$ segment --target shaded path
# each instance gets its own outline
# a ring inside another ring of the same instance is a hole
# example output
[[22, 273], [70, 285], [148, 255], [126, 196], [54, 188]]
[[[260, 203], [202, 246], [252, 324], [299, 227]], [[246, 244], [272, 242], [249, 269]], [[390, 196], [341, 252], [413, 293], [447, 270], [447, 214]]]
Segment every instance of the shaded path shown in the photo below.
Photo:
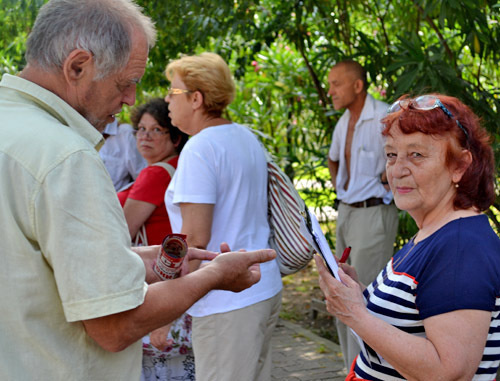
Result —
[[340, 346], [333, 342], [320, 337], [296, 324], [280, 319], [274, 332], [272, 340], [273, 358], [272, 381], [319, 381], [324, 380], [337, 381], [344, 380], [346, 375], [342, 356]]

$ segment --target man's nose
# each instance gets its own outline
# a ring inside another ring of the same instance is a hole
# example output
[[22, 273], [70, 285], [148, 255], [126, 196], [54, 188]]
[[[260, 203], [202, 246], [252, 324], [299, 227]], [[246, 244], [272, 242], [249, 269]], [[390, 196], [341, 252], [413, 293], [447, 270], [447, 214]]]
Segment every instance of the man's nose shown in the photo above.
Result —
[[123, 94], [122, 102], [130, 106], [132, 106], [135, 104], [136, 98], [136, 85], [130, 86]]

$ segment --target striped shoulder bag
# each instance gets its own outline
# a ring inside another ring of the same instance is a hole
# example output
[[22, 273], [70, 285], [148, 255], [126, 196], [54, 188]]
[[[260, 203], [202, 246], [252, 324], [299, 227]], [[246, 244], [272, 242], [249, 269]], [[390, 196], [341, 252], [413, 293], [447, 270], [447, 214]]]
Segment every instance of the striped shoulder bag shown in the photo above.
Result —
[[277, 258], [281, 274], [283, 276], [295, 273], [305, 267], [313, 257], [315, 250], [306, 237], [301, 232], [300, 227], [303, 216], [306, 215], [306, 207], [305, 203], [298, 193], [290, 179], [274, 161], [268, 151], [263, 147], [266, 158], [268, 171], [268, 219], [271, 231], [270, 240], [270, 246], [277, 252]]

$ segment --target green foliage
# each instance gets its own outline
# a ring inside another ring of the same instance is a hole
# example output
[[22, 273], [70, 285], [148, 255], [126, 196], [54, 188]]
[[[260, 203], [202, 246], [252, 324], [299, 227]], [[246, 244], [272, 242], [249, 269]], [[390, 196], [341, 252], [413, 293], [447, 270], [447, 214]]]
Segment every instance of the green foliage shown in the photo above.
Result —
[[[377, 98], [391, 102], [406, 93], [442, 92], [460, 98], [477, 113], [492, 136], [497, 166], [500, 167], [500, 126], [498, 114], [500, 107], [500, 70], [498, 66], [500, 55], [500, 5], [498, 0], [292, 0], [244, 0], [222, 1], [196, 0], [137, 0], [155, 21], [158, 31], [158, 43], [151, 52], [146, 74], [139, 88], [138, 103], [148, 97], [163, 95], [168, 85], [163, 72], [167, 63], [181, 54], [191, 54], [203, 51], [215, 51], [229, 61], [237, 82], [238, 95], [228, 111], [230, 117], [259, 131], [266, 145], [289, 175], [297, 180], [310, 182], [300, 189], [309, 206], [324, 209], [331, 206], [335, 197], [329, 183], [326, 159], [332, 132], [340, 113], [334, 111], [327, 97], [326, 76], [334, 62], [349, 58], [357, 60], [366, 67], [371, 83], [370, 92]], [[0, 47], [0, 75], [23, 67], [23, 45], [37, 9], [45, 0], [0, 0], [0, 27], [3, 43]], [[406, 213], [401, 213], [398, 245], [413, 235], [415, 229]], [[500, 195], [488, 215], [499, 230]], [[333, 240], [332, 232], [326, 234]]]
[[0, 36], [2, 36], [0, 44], [0, 75], [4, 73], [14, 74], [25, 65], [24, 57], [25, 41], [34, 22], [39, 7], [45, 2], [41, 0], [0, 0]]

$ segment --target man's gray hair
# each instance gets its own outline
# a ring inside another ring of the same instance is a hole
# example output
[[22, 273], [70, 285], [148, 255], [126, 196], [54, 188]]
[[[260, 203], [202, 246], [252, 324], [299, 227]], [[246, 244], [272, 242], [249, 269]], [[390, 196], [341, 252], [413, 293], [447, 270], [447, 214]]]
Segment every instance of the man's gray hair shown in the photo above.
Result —
[[132, 33], [142, 30], [146, 38], [149, 48], [154, 46], [156, 38], [156, 31], [152, 20], [143, 14], [141, 8], [131, 0], [52, 0], [41, 7], [32, 31], [28, 38], [25, 57], [28, 64], [32, 64], [48, 71], [61, 70], [65, 60], [74, 49], [82, 49], [91, 53], [94, 57], [97, 73], [95, 79], [102, 79], [126, 66], [132, 49]]

